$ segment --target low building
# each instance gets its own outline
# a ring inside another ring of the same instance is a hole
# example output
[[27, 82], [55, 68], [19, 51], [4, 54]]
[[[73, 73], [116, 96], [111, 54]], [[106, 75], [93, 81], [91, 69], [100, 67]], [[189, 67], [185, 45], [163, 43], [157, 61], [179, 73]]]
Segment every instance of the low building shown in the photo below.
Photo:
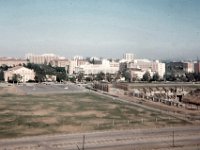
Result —
[[77, 72], [82, 72], [86, 75], [94, 74], [98, 74], [98, 73], [102, 72], [106, 74], [106, 73], [113, 74], [117, 73], [119, 70], [119, 64], [118, 62], [110, 61], [109, 61], [105, 59], [103, 59], [101, 64], [92, 64], [88, 63], [83, 65], [81, 65], [78, 67], [76, 69]]
[[69, 66], [70, 61], [67, 59], [61, 59], [57, 60], [53, 60], [49, 63], [54, 67], [62, 67], [67, 68], [65, 67]]
[[148, 71], [153, 73], [151, 74], [155, 73], [158, 73], [161, 79], [162, 77], [163, 79], [165, 72], [165, 64], [158, 61], [159, 60], [153, 61], [152, 61], [145, 59], [136, 59], [132, 62], [129, 62], [127, 65], [127, 69], [134, 69], [132, 70], [136, 69], [134, 68], [141, 69], [141, 72], [145, 72]]
[[136, 68], [131, 68], [133, 69], [129, 69], [130, 77], [132, 82], [133, 81], [139, 79], [139, 80], [143, 78], [143, 76], [145, 73], [145, 71], [140, 70], [142, 69]]
[[22, 66], [18, 66], [11, 68], [6, 71], [4, 71], [4, 78], [7, 83], [9, 80], [12, 80], [14, 75], [17, 74], [15, 75], [20, 75], [21, 79], [20, 77], [20, 82], [26, 82], [30, 80], [34, 80], [35, 78], [35, 72], [31, 69], [26, 68]]

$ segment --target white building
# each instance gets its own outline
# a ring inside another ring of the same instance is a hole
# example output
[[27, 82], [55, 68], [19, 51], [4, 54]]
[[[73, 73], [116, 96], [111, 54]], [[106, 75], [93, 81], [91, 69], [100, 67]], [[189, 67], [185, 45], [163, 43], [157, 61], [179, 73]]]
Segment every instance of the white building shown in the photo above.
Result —
[[70, 60], [69, 63], [68, 73], [71, 75], [77, 73], [78, 72], [77, 69], [82, 65], [86, 64], [88, 62], [86, 60], [72, 59], [74, 60]]
[[[151, 75], [151, 71], [153, 76], [154, 73], [158, 73], [161, 78], [163, 78], [165, 73], [165, 65], [164, 63], [160, 63], [158, 60], [154, 61], [152, 61], [145, 59], [137, 59], [135, 60], [134, 61], [127, 64], [127, 68], [130, 69], [132, 69], [137, 68], [142, 70], [140, 71], [143, 72], [149, 71]], [[141, 72], [140, 74], [140, 75], [137, 76], [141, 76]]]
[[[131, 80], [133, 80], [142, 79], [144, 74], [147, 72], [143, 70], [138, 68], [131, 68], [133, 69], [129, 69], [130, 77], [131, 75]], [[152, 74], [151, 70], [148, 70], [148, 71], [152, 77], [153, 72]]]
[[11, 68], [6, 71], [4, 71], [4, 78], [7, 83], [9, 80], [12, 80], [14, 74], [18, 75], [18, 73], [21, 77], [21, 81], [19, 82], [26, 82], [30, 80], [34, 80], [35, 76], [35, 72], [33, 70], [26, 68], [22, 66], [18, 66]]
[[134, 60], [134, 54], [132, 53], [126, 53], [123, 55], [123, 59], [128, 62], [130, 62]]
[[26, 57], [26, 59], [28, 59], [30, 63], [41, 64], [46, 64], [44, 63], [48, 64], [52, 61], [54, 60], [58, 60], [59, 58], [60, 57], [54, 54], [47, 54], [37, 55], [31, 54], [27, 54]]
[[183, 65], [183, 69], [186, 73], [190, 73], [194, 72], [194, 63], [192, 62], [184, 62]]
[[77, 70], [76, 68], [77, 72], [82, 72], [86, 75], [93, 74], [97, 74], [101, 72], [102, 72], [106, 74], [107, 73], [114, 74], [119, 71], [119, 63], [117, 62], [111, 61], [111, 62], [105, 59], [103, 59], [101, 64], [92, 64], [88, 63], [83, 65], [80, 65], [78, 68], [77, 66]]

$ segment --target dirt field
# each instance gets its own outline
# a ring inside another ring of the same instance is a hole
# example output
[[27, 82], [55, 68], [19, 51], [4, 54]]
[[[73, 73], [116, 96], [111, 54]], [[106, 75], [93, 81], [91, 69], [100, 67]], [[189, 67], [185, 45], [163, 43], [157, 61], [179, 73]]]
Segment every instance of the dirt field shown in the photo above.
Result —
[[107, 98], [103, 96], [96, 95], [92, 93], [78, 93], [76, 94], [61, 94], [39, 95], [16, 95], [8, 94], [0, 95], [0, 138], [9, 138], [26, 136], [35, 135], [47, 134], [64, 133], [71, 133], [88, 131], [101, 130], [136, 128], [157, 127], [167, 126], [184, 125], [189, 123], [167, 115], [141, 108], [132, 105], [124, 104], [112, 99]]

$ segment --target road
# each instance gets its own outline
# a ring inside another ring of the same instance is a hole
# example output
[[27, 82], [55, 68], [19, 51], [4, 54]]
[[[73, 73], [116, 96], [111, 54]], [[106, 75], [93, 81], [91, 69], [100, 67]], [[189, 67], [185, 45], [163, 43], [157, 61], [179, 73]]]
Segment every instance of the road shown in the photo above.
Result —
[[53, 150], [78, 150], [77, 145], [81, 149], [83, 145], [83, 136], [85, 136], [85, 140], [84, 147], [85, 150], [101, 150], [124, 149], [154, 149], [152, 148], [159, 149], [170, 148], [173, 146], [176, 148], [180, 148], [182, 149], [190, 147], [190, 149], [196, 149], [200, 148], [200, 126], [183, 126], [181, 127], [173, 127], [161, 128], [143, 129], [125, 130], [111, 131], [107, 131], [86, 133], [66, 134], [43, 136], [26, 137], [22, 138], [12, 139], [8, 139], [0, 140], [0, 150], [46, 150], [44, 149]]

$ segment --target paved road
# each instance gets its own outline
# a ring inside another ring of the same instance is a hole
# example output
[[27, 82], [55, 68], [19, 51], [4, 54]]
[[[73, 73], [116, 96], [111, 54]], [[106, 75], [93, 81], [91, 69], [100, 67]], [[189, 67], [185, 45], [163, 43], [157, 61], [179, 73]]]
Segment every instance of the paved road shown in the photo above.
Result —
[[46, 136], [41, 136], [29, 137], [14, 139], [0, 140], [0, 150], [16, 150], [14, 149], [23, 150], [29, 150], [27, 149], [36, 150], [42, 150], [46, 149], [51, 150], [77, 150], [77, 144], [82, 149], [83, 139], [83, 134], [85, 137], [85, 145], [84, 143], [85, 150], [100, 150], [123, 149], [139, 149], [168, 148], [173, 146], [173, 136], [174, 138], [174, 146], [183, 148], [189, 146], [190, 146], [190, 149], [200, 148], [200, 126], [184, 126], [186, 127], [163, 128], [155, 129], [157, 128], [149, 129], [122, 130], [116, 131], [108, 131], [87, 133], [71, 134], [66, 134]]

